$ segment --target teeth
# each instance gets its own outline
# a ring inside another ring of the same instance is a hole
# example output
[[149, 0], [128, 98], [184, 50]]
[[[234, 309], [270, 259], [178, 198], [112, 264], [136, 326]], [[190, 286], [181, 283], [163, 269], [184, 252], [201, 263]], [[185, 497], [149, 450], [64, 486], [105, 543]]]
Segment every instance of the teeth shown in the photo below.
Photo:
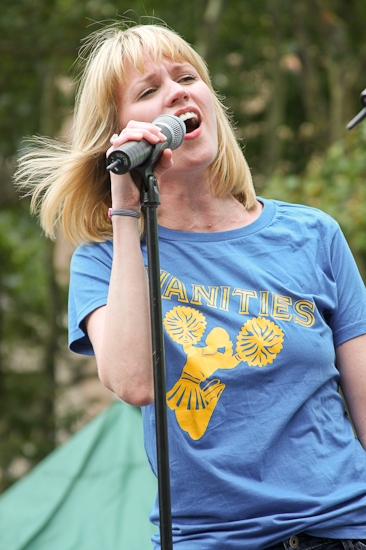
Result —
[[184, 122], [189, 119], [195, 118], [198, 119], [198, 117], [196, 113], [192, 112], [188, 112], [184, 113], [183, 112], [180, 116], [179, 114], [179, 118]]

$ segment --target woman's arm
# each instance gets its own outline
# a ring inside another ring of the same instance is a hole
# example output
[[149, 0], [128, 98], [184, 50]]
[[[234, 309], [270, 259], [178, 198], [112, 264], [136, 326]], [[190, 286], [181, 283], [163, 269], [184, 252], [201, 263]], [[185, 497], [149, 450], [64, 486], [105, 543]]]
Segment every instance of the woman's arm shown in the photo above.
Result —
[[341, 388], [344, 395], [358, 438], [366, 451], [366, 335], [362, 335], [345, 342], [336, 348], [337, 366], [341, 376]]
[[[112, 219], [113, 229], [113, 259], [107, 304], [91, 313], [86, 320], [86, 328], [93, 347], [97, 362], [100, 381], [127, 403], [139, 406], [147, 405], [154, 400], [152, 353], [148, 280], [141, 251], [138, 218], [114, 215]], [[129, 174], [119, 175], [111, 173], [112, 205], [114, 209], [140, 209], [140, 192]], [[144, 138], [153, 144], [166, 139], [157, 126], [131, 121], [113, 142], [113, 146], [109, 151], [125, 142]], [[157, 165], [156, 176], [160, 175], [172, 165], [171, 151], [166, 149]]]
[[153, 401], [152, 357], [151, 344], [149, 302], [147, 278], [140, 247], [138, 219], [129, 217], [113, 216], [114, 254], [107, 305], [92, 312], [86, 320], [86, 328], [93, 347], [97, 362], [99, 376], [102, 383], [126, 402], [138, 406], [146, 405]]

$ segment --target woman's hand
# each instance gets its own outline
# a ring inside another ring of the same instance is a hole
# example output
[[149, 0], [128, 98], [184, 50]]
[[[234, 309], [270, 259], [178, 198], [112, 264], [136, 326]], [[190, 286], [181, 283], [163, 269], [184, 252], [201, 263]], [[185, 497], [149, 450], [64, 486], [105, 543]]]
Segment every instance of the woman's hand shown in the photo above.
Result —
[[[140, 122], [131, 120], [119, 135], [113, 135], [111, 139], [112, 146], [107, 150], [107, 157], [116, 149], [125, 143], [132, 141], [139, 141], [144, 139], [153, 145], [166, 141], [166, 136], [162, 133], [160, 128], [151, 123]], [[140, 207], [140, 191], [129, 173], [120, 175], [110, 172], [111, 182], [112, 204], [113, 208], [130, 208], [135, 209]], [[155, 172], [156, 177], [158, 178], [173, 165], [171, 149], [165, 149], [162, 154], [161, 157], [156, 165]]]

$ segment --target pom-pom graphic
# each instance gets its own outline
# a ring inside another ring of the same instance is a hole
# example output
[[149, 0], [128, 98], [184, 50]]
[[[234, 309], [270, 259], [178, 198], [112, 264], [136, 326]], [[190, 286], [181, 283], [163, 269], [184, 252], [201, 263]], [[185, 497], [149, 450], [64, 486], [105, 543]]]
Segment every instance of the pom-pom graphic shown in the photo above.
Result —
[[281, 350], [283, 346], [284, 334], [281, 328], [273, 322], [262, 318], [253, 318], [245, 323], [242, 328], [237, 337], [236, 351], [240, 358], [251, 366], [255, 366], [262, 367], [273, 362], [277, 355]]
[[167, 332], [169, 334], [173, 341], [182, 345], [195, 344], [199, 342], [206, 329], [207, 322], [203, 314], [193, 308], [182, 306], [175, 307], [166, 314], [164, 320], [164, 325]]

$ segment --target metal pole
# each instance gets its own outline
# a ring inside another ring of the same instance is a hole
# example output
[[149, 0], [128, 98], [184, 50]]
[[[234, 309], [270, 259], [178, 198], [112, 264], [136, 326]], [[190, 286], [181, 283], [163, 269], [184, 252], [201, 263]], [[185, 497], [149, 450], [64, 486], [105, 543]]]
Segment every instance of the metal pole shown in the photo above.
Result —
[[160, 283], [160, 265], [158, 240], [157, 207], [160, 201], [156, 177], [150, 173], [146, 175], [145, 188], [143, 195], [143, 204], [145, 211], [146, 237], [147, 246], [151, 325], [153, 358], [155, 399], [156, 433], [159, 508], [160, 520], [160, 534], [162, 550], [172, 550], [172, 528], [169, 456], [167, 420], [165, 362]]

